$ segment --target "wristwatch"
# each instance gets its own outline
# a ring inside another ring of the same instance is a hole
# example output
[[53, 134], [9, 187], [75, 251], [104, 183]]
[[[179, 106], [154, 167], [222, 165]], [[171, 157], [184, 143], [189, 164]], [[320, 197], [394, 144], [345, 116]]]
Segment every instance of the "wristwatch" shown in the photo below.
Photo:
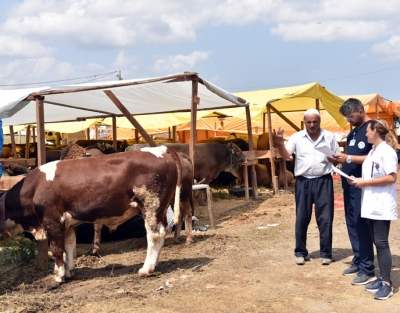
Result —
[[351, 155], [348, 155], [346, 161], [347, 163], [351, 163], [352, 162], [351, 157]]

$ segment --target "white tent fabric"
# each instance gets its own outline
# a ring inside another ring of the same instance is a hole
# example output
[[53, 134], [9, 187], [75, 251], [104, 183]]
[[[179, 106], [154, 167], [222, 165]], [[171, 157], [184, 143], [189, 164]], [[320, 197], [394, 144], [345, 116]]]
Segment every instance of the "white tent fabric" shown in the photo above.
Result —
[[[115, 115], [121, 115], [121, 112], [104, 92], [106, 90], [111, 90], [132, 115], [168, 112], [190, 111], [192, 92], [192, 80], [182, 81], [186, 76], [192, 76], [197, 73], [184, 73], [149, 79], [140, 79], [109, 82], [101, 82], [86, 84], [51, 87], [43, 87], [15, 90], [0, 90], [0, 116], [3, 120], [3, 126], [36, 124], [36, 106], [35, 101], [24, 101], [28, 96], [37, 94], [45, 97], [44, 109], [45, 115], [45, 123], [68, 121], [74, 121], [78, 119], [100, 118]], [[199, 102], [197, 110], [249, 105], [246, 101], [210, 83], [199, 77], [198, 92]]]

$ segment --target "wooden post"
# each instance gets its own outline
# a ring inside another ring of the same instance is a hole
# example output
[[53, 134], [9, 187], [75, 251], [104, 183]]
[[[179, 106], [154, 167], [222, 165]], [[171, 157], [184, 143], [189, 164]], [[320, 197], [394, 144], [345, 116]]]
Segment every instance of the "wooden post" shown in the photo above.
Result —
[[173, 126], [172, 129], [172, 140], [175, 144], [177, 142], [176, 131], [176, 126]]
[[135, 143], [138, 144], [139, 142], [139, 133], [137, 129], [135, 129]]
[[275, 155], [276, 155], [274, 146], [273, 145], [272, 129], [271, 110], [271, 104], [267, 102], [267, 109], [268, 127], [269, 137], [271, 156], [270, 160], [271, 164], [271, 173], [273, 190], [274, 194], [278, 194], [278, 180], [276, 176], [275, 159]]
[[55, 133], [56, 137], [56, 143], [55, 141], [56, 146], [60, 146], [61, 142], [61, 133], [59, 132], [57, 132]]
[[157, 146], [153, 139], [151, 138], [143, 128], [136, 120], [126, 108], [120, 101], [113, 93], [112, 91], [108, 90], [104, 90], [104, 92], [125, 116], [138, 131], [149, 144], [150, 146], [155, 147]]
[[320, 111], [320, 106], [319, 99], [315, 99], [316, 103], [316, 110]]
[[198, 77], [199, 76], [195, 75], [193, 76], [192, 85], [191, 110], [191, 126], [190, 131], [189, 152], [189, 157], [190, 157], [192, 161], [193, 168], [194, 170], [195, 162], [195, 154], [196, 134], [197, 110], [197, 105], [199, 105], [200, 101], [199, 97], [198, 96]]
[[25, 159], [28, 159], [29, 158], [30, 144], [30, 133], [31, 133], [30, 129], [30, 125], [28, 125], [26, 129], [26, 135], [25, 152]]
[[[251, 119], [250, 110], [249, 106], [246, 106], [245, 109], [246, 113], [247, 127], [248, 135], [249, 151], [254, 151], [252, 135]], [[258, 197], [258, 191], [257, 180], [256, 176], [255, 165], [251, 165], [251, 171], [252, 191], [252, 195], [253, 199], [257, 199]], [[246, 179], [245, 184], [245, 189], [246, 200], [249, 200], [248, 187], [248, 182]], [[247, 183], [247, 188], [246, 186]]]
[[266, 113], [263, 113], [263, 133], [265, 133], [266, 129], [266, 124], [265, 119]]
[[10, 134], [11, 146], [12, 154], [13, 158], [17, 158], [16, 149], [15, 139], [14, 135], [14, 131], [13, 126], [9, 126]]
[[85, 133], [86, 140], [90, 140], [90, 128], [86, 128]]
[[116, 125], [117, 123], [116, 116], [112, 116], [112, 131], [113, 143], [113, 147], [116, 151], [118, 147], [117, 144], [117, 125]]
[[37, 140], [36, 141], [36, 136], [35, 131], [36, 127], [33, 126], [32, 129], [32, 141], [34, 144]]
[[[45, 149], [45, 140], [44, 117], [44, 105], [43, 103], [44, 97], [39, 95], [36, 99], [36, 124], [38, 129], [37, 136], [37, 140], [38, 166], [45, 164], [46, 160]], [[38, 250], [38, 256], [39, 268], [42, 270], [48, 270], [48, 239], [42, 240], [37, 242]]]

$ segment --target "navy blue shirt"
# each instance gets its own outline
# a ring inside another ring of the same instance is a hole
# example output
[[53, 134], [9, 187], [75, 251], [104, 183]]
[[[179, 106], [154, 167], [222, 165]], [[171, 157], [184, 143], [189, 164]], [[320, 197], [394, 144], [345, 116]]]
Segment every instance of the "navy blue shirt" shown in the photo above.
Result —
[[[366, 135], [366, 130], [368, 125], [371, 121], [368, 121], [362, 125], [360, 129], [355, 128], [351, 131], [347, 137], [346, 154], [351, 155], [367, 155], [372, 148], [372, 144], [368, 143]], [[352, 175], [355, 177], [362, 177], [362, 164], [350, 163], [342, 163], [342, 171], [350, 176]], [[346, 178], [342, 177], [342, 189], [358, 189], [358, 187], [351, 185], [347, 182]], [[355, 139], [354, 145], [350, 145], [351, 141]]]

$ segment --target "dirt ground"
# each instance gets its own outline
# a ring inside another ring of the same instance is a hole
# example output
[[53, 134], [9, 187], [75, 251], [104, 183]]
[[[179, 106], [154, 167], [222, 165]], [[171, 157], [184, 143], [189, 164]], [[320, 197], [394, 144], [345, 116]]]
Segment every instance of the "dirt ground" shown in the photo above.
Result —
[[[259, 199], [246, 203], [243, 198], [226, 200], [214, 199], [213, 205], [217, 223], [217, 230], [195, 231], [195, 243], [189, 246], [185, 245], [185, 235], [176, 245], [173, 241], [173, 234], [168, 234], [155, 275], [147, 278], [139, 277], [137, 273], [144, 261], [146, 252], [146, 238], [103, 243], [98, 257], [86, 255], [87, 244], [78, 245], [75, 278], [60, 285], [55, 283], [52, 274], [54, 263], [50, 262], [49, 271], [41, 272], [36, 268], [37, 259], [28, 264], [12, 264], [4, 262], [0, 264], [0, 312], [191, 312], [373, 312], [400, 312], [399, 294], [400, 278], [400, 229], [397, 221], [392, 223], [390, 241], [393, 258], [392, 278], [395, 289], [395, 295], [387, 301], [373, 300], [373, 293], [366, 292], [363, 287], [350, 285], [351, 277], [342, 276], [341, 272], [351, 263], [352, 255], [344, 218], [342, 191], [339, 182], [335, 182], [335, 210], [333, 246], [334, 262], [328, 266], [321, 266], [319, 254], [319, 235], [314, 218], [309, 227], [307, 245], [312, 259], [303, 266], [296, 266], [293, 256], [295, 207], [293, 192], [282, 192], [273, 196], [269, 189], [262, 189]], [[203, 225], [209, 224], [207, 207], [196, 207], [195, 214]]]

